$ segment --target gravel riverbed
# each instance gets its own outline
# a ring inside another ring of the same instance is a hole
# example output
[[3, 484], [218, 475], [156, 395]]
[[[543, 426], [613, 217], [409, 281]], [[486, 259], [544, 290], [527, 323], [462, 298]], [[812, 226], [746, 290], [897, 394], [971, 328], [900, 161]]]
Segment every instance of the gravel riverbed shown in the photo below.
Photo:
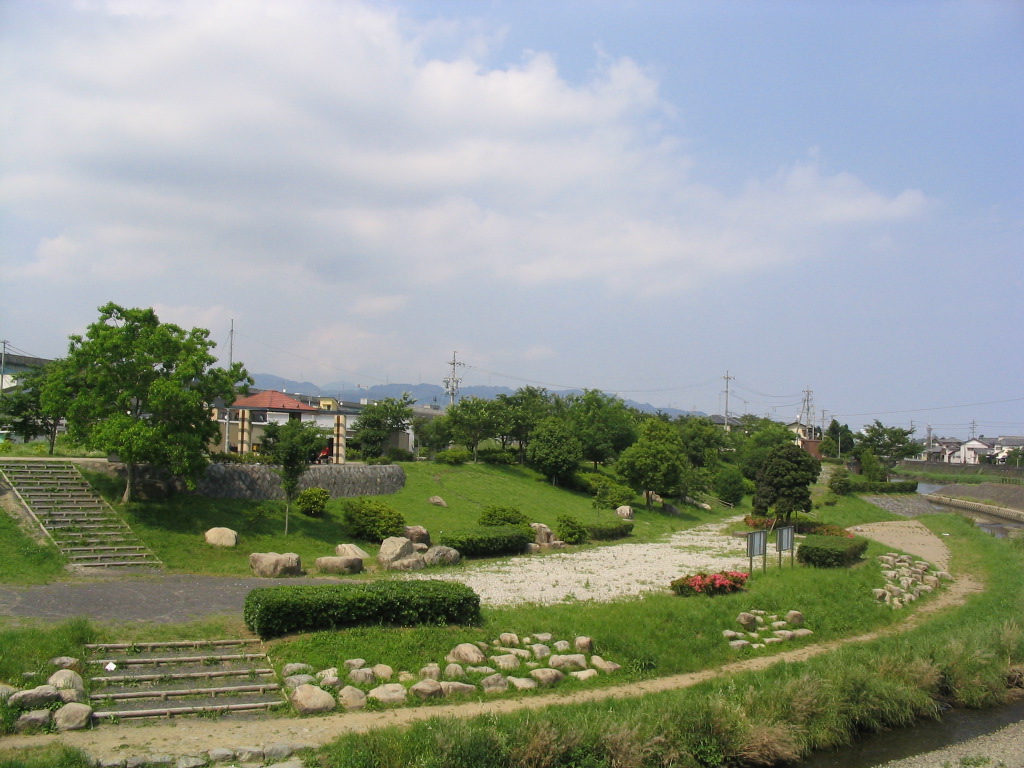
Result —
[[468, 564], [453, 573], [424, 576], [414, 574], [409, 577], [460, 581], [475, 590], [483, 604], [493, 606], [523, 603], [548, 604], [576, 601], [606, 601], [653, 592], [667, 592], [671, 581], [685, 575], [726, 570], [747, 571], [750, 565], [745, 553], [745, 539], [724, 533], [722, 529], [738, 518], [733, 517], [674, 534], [666, 542], [605, 546], [579, 551], [567, 551], [528, 557], [519, 556], [479, 565]]

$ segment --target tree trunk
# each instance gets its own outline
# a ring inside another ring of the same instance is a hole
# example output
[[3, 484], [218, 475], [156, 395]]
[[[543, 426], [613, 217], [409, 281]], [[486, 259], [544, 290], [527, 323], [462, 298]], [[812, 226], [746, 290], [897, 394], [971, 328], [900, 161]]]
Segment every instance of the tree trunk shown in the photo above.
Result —
[[124, 494], [122, 498], [122, 503], [126, 504], [132, 501], [135, 494], [136, 472], [136, 467], [134, 463], [127, 463], [126, 465], [127, 475], [126, 486]]
[[288, 535], [289, 525], [290, 501], [290, 499], [286, 499], [286, 505], [285, 524], [284, 535], [286, 536]]

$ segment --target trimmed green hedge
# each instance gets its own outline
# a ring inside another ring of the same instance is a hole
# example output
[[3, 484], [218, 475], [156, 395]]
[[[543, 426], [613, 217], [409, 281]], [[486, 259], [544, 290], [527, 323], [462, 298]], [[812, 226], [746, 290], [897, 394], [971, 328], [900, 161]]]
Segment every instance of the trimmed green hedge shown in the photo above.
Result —
[[516, 525], [501, 525], [499, 526], [482, 526], [475, 528], [456, 530], [441, 534], [438, 538], [438, 544], [456, 549], [464, 557], [482, 557], [509, 554], [521, 554], [527, 545], [535, 539], [532, 529]]
[[918, 485], [917, 481], [876, 482], [862, 479], [862, 477], [857, 475], [850, 475], [850, 489], [856, 493], [889, 494], [907, 494], [916, 493]]
[[633, 521], [621, 519], [623, 520], [605, 521], [595, 523], [587, 524], [586, 529], [591, 540], [610, 540], [628, 537], [632, 532], [634, 525]]
[[516, 526], [531, 530], [530, 525], [531, 521], [529, 517], [519, 509], [515, 507], [487, 506], [477, 521], [477, 525], [484, 527], [507, 526]]
[[470, 588], [460, 583], [434, 580], [411, 580], [407, 581], [380, 581], [356, 584], [306, 585], [257, 588], [248, 593], [244, 605], [243, 616], [247, 627], [264, 639], [295, 632], [312, 632], [367, 625], [395, 625], [399, 626], [459, 624], [468, 625], [480, 622], [480, 597]]
[[576, 517], [569, 515], [559, 515], [556, 519], [556, 523], [555, 534], [558, 539], [570, 545], [579, 545], [587, 542], [589, 535], [587, 528]]
[[818, 535], [808, 535], [797, 549], [796, 558], [799, 562], [815, 567], [843, 567], [852, 565], [860, 561], [868, 545], [867, 539], [860, 537], [849, 539], [842, 537]]

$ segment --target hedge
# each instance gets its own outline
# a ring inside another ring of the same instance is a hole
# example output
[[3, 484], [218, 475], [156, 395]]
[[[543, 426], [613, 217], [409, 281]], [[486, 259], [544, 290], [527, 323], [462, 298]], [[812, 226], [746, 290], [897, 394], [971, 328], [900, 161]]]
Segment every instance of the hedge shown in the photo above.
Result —
[[484, 527], [507, 526], [517, 526], [530, 530], [531, 519], [517, 507], [487, 506], [477, 521], [477, 525]]
[[555, 534], [558, 539], [570, 545], [577, 545], [586, 543], [589, 537], [589, 533], [586, 527], [576, 517], [569, 515], [559, 515], [556, 519], [556, 523]]
[[867, 539], [860, 537], [846, 539], [841, 537], [817, 535], [808, 535], [797, 549], [796, 558], [801, 563], [815, 567], [825, 568], [850, 566], [860, 561], [868, 545]]
[[633, 521], [627, 520], [617, 520], [613, 521], [604, 521], [585, 525], [588, 535], [591, 540], [610, 540], [624, 538], [630, 535], [633, 529], [634, 525]]
[[438, 538], [438, 544], [456, 549], [464, 557], [482, 557], [509, 554], [519, 554], [523, 552], [527, 544], [534, 540], [534, 533], [531, 529], [516, 525], [506, 525], [502, 526], [483, 526], [467, 529], [456, 530], [440, 534]]
[[917, 492], [918, 482], [913, 481], [878, 482], [863, 480], [860, 476], [850, 475], [850, 487], [853, 492], [858, 493], [887, 494], [911, 494]]
[[480, 597], [470, 588], [460, 583], [434, 580], [411, 580], [407, 581], [380, 581], [356, 584], [305, 585], [258, 588], [250, 591], [245, 600], [243, 615], [246, 626], [264, 639], [295, 632], [311, 632], [369, 625], [394, 625], [398, 626], [459, 624], [468, 625], [480, 622]]
[[344, 500], [342, 504], [344, 525], [349, 535], [358, 540], [380, 542], [389, 537], [403, 535], [406, 523], [401, 513], [383, 502], [372, 498], [359, 497]]

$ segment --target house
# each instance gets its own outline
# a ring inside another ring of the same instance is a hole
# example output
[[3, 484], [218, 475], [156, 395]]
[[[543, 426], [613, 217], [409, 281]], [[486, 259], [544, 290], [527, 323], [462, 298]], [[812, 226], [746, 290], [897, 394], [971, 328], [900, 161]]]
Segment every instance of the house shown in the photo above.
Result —
[[806, 425], [799, 420], [786, 425], [786, 426], [795, 436], [794, 443], [805, 450], [808, 453], [820, 461], [822, 457], [820, 450], [821, 436], [821, 430], [811, 425]]
[[230, 407], [220, 404], [213, 409], [213, 416], [221, 425], [220, 444], [229, 450], [241, 453], [258, 452], [262, 433], [268, 423], [284, 424], [291, 419], [314, 423], [329, 430], [328, 459], [329, 463], [344, 463], [348, 424], [348, 418], [356, 412], [345, 408], [333, 398], [318, 398], [318, 407], [276, 390], [265, 390], [236, 400]]
[[983, 437], [973, 438], [960, 444], [956, 450], [948, 453], [945, 459], [947, 463], [960, 464], [979, 464], [989, 460], [988, 457], [993, 456], [994, 442]]
[[47, 359], [28, 356], [5, 353], [0, 364], [0, 391], [7, 391], [15, 388], [18, 375], [43, 367], [54, 361]]
[[1024, 436], [1001, 436], [994, 439], [993, 456], [996, 463], [1006, 463], [1007, 455], [1011, 450], [1018, 449], [1024, 449]]

